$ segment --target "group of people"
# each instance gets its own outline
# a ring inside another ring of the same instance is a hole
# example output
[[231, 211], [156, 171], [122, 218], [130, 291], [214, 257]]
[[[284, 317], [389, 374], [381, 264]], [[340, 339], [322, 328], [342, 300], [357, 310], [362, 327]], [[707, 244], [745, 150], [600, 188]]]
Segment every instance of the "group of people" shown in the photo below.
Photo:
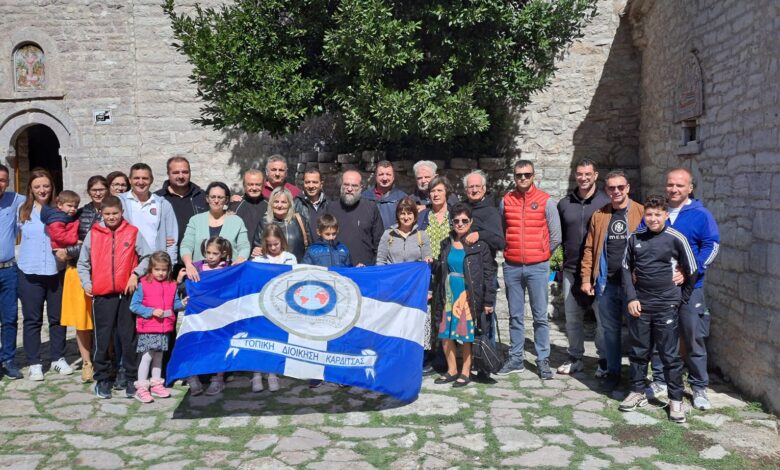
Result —
[[[667, 195], [648, 197], [644, 206], [628, 198], [630, 187], [623, 171], [608, 173], [604, 190], [598, 190], [596, 164], [586, 159], [575, 166], [576, 188], [557, 203], [534, 184], [534, 163], [522, 159], [513, 166], [514, 188], [496, 202], [483, 172], [475, 170], [464, 177], [462, 202], [432, 161], [418, 161], [413, 168], [418, 187], [409, 195], [395, 187], [395, 171], [390, 161], [378, 162], [372, 186], [365, 188], [362, 173], [349, 169], [340, 175], [338, 200], [325, 198], [322, 174], [315, 168], [305, 170], [302, 190], [287, 182], [287, 162], [280, 154], [267, 158], [265, 172], [253, 168], [243, 174], [243, 195], [232, 195], [228, 185], [214, 181], [203, 190], [191, 181], [189, 161], [181, 155], [167, 161], [167, 180], [157, 192], [150, 192], [154, 180], [151, 168], [142, 162], [132, 166], [128, 175], [118, 172], [89, 178], [86, 188], [90, 201], [81, 207], [78, 193], [64, 190], [55, 196], [52, 177], [42, 168], [30, 171], [25, 195], [7, 192], [9, 170], [0, 164], [0, 305], [2, 316], [2, 374], [14, 379], [23, 377], [15, 361], [18, 298], [22, 303], [24, 347], [30, 364], [28, 379], [44, 380], [39, 347], [45, 302], [49, 326], [51, 370], [62, 375], [74, 372], [64, 357], [65, 327], [74, 327], [82, 361], [82, 381], [95, 381], [96, 396], [110, 399], [114, 387], [143, 402], [170, 395], [164, 386], [165, 363], [175, 342], [176, 314], [189, 300], [180, 285], [185, 278], [198, 282], [201, 273], [247, 261], [328, 266], [365, 266], [420, 261], [431, 264], [430, 314], [426, 321], [424, 374], [433, 374], [437, 360], [442, 374], [434, 382], [464, 388], [474, 379], [471, 344], [480, 336], [496, 340], [497, 253], [503, 250], [505, 290], [509, 306], [510, 352], [498, 376], [524, 371], [524, 314], [526, 291], [532, 312], [537, 371], [541, 379], [552, 379], [547, 305], [550, 257], [563, 243], [563, 284], [569, 359], [556, 370], [563, 375], [584, 371], [584, 313], [592, 306], [598, 317], [596, 344], [600, 362], [595, 374], [612, 390], [620, 381], [621, 359], [620, 328], [625, 317], [631, 333], [631, 392], [620, 409], [632, 409], [668, 392], [673, 419], [679, 420], [682, 396], [679, 336], [685, 341], [694, 406], [708, 408], [705, 344], [709, 319], [702, 293], [703, 274], [717, 253], [718, 233], [714, 219], [692, 195], [693, 183], [690, 171], [676, 168], [667, 175]], [[253, 370], [251, 390], [279, 390], [278, 377]], [[214, 374], [205, 393], [215, 395], [224, 390], [224, 374]], [[187, 379], [193, 394], [205, 392], [200, 377]], [[653, 362], [653, 379], [645, 392], [647, 362]], [[16, 257], [13, 246], [20, 231], [21, 243]], [[463, 345], [458, 365], [456, 345]]]

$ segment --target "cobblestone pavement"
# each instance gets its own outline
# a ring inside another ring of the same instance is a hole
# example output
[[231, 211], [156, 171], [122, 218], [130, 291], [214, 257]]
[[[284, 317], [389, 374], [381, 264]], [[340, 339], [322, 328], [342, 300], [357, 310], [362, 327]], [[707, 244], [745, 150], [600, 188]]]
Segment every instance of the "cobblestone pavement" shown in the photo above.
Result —
[[[608, 396], [598, 391], [598, 381], [591, 376], [596, 363], [590, 350], [586, 372], [543, 382], [534, 373], [532, 354], [527, 356], [527, 372], [496, 380], [495, 384], [473, 384], [461, 390], [433, 384], [432, 378], [426, 378], [418, 401], [405, 405], [376, 393], [327, 385], [311, 391], [303, 381], [283, 379], [280, 392], [250, 393], [248, 376], [238, 376], [228, 384], [223, 397], [190, 397], [186, 387], [177, 384], [170, 399], [158, 399], [149, 406], [117, 395], [111, 400], [97, 400], [77, 374], [63, 377], [49, 371], [44, 382], [2, 380], [0, 384], [0, 468], [52, 468], [71, 467], [176, 469], [181, 468], [300, 468], [315, 469], [338, 468], [364, 469], [532, 467], [539, 468], [655, 468], [659, 469], [780, 468], [780, 440], [777, 420], [754, 404], [743, 402], [725, 382], [714, 383], [710, 392], [714, 410], [707, 412], [691, 411], [687, 425], [668, 423], [664, 409], [650, 405], [637, 412], [621, 413], [616, 409], [622, 394]], [[559, 365], [565, 358], [565, 340], [560, 325], [553, 322], [551, 336], [553, 347], [552, 365]], [[69, 359], [74, 361], [76, 354], [71, 332]], [[529, 340], [525, 350], [533, 351]]]

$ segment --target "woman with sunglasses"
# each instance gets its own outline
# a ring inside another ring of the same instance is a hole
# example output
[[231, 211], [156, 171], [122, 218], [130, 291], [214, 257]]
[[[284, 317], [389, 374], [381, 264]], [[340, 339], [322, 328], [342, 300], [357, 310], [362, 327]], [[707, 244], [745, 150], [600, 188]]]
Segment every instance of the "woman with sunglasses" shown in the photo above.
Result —
[[[447, 373], [435, 380], [436, 385], [451, 383], [454, 388], [464, 387], [470, 383], [470, 372], [472, 364], [472, 353], [471, 344], [487, 325], [480, 322], [480, 316], [492, 314], [496, 296], [495, 284], [493, 280], [495, 270], [490, 250], [482, 240], [470, 245], [463, 242], [471, 231], [472, 223], [471, 207], [460, 202], [451, 209], [453, 229], [449, 238], [442, 242], [437, 275], [439, 282], [434, 297], [433, 310], [437, 316], [441, 315], [438, 322], [438, 337], [442, 342], [447, 364]], [[458, 369], [455, 348], [457, 342], [463, 345], [463, 365]]]

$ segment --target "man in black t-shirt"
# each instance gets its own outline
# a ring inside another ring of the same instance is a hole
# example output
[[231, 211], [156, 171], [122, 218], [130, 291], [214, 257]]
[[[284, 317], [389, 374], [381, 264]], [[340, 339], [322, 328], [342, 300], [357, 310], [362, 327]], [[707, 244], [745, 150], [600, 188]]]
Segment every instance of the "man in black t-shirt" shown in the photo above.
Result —
[[597, 321], [602, 325], [604, 337], [603, 346], [607, 361], [607, 376], [603, 389], [611, 391], [617, 386], [620, 380], [621, 348], [621, 334], [622, 320], [627, 314], [626, 302], [621, 281], [622, 258], [625, 252], [627, 236], [636, 229], [642, 220], [643, 206], [629, 198], [630, 186], [623, 171], [617, 170], [607, 174], [605, 189], [612, 202], [593, 214], [583, 248], [581, 266], [582, 292], [588, 296], [596, 295]]

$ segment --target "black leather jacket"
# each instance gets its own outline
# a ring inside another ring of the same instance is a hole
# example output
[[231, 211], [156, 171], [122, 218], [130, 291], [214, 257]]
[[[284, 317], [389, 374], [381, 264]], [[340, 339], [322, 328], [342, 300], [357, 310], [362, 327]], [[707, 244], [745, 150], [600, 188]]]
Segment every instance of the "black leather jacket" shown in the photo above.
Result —
[[[493, 280], [496, 274], [494, 262], [490, 249], [486, 243], [480, 240], [473, 245], [464, 245], [465, 252], [464, 267], [464, 275], [468, 299], [476, 328], [480, 330], [486, 326], [479, 323], [480, 315], [485, 306], [494, 306], [496, 298], [496, 287]], [[447, 258], [452, 246], [452, 238], [448, 238], [443, 241], [440, 256], [434, 267], [435, 289], [432, 307], [435, 320], [436, 329], [439, 325], [445, 304], [445, 282], [448, 272]]]
[[[281, 228], [286, 238], [288, 246], [287, 251], [295, 255], [298, 263], [302, 263], [305, 252], [308, 245], [311, 241], [308, 237], [308, 233], [309, 229], [306, 220], [301, 216], [299, 224], [298, 217], [294, 217], [288, 222], [274, 218], [273, 223]], [[257, 228], [253, 242], [253, 247], [262, 246], [262, 236], [266, 221], [264, 217]], [[306, 231], [307, 235], [305, 238], [303, 230]]]

